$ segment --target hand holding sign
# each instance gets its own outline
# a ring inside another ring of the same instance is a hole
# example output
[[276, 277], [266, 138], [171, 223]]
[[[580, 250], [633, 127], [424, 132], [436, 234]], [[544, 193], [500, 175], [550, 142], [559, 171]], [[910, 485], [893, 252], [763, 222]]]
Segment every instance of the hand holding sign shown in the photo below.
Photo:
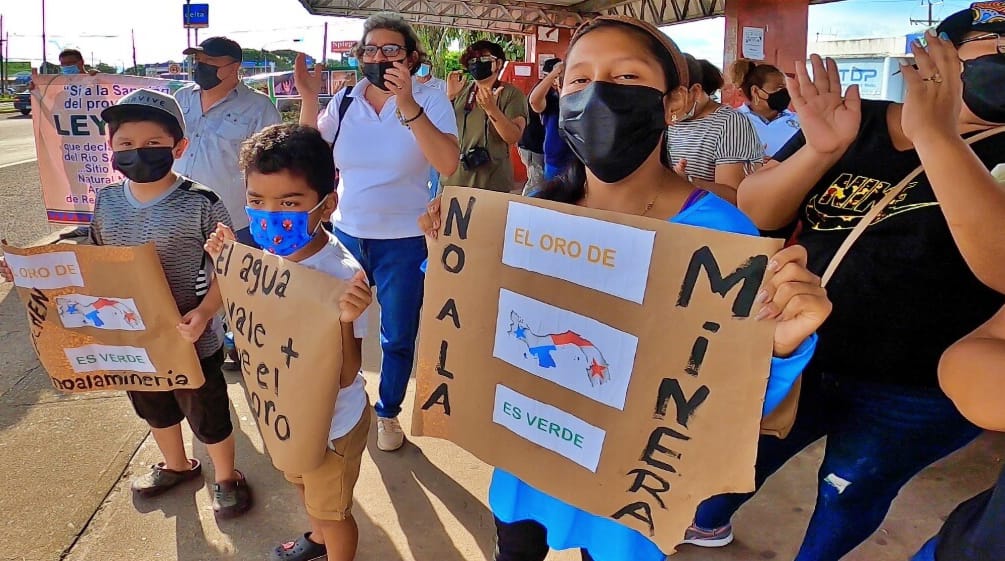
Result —
[[[13, 282], [13, 273], [11, 270], [4, 257], [0, 255], [0, 277], [6, 282]], [[0, 240], [0, 244], [7, 245], [7, 239], [2, 239], [4, 240]]]
[[372, 293], [368, 282], [364, 273], [360, 271], [353, 278], [346, 290], [339, 299], [340, 319], [341, 323], [351, 323], [356, 320], [364, 313], [366, 309], [372, 302]]
[[804, 247], [796, 245], [784, 249], [774, 255], [768, 265], [768, 270], [775, 273], [766, 284], [756, 299], [764, 304], [755, 319], [778, 319], [774, 336], [774, 356], [785, 357], [790, 355], [822, 325], [832, 310], [832, 304], [821, 284], [821, 279], [807, 269], [807, 253]]
[[418, 218], [418, 223], [420, 228], [428, 238], [436, 240], [440, 226], [440, 217], [441, 197], [436, 197], [427, 204], [426, 212]]
[[226, 242], [231, 241], [236, 241], [235, 235], [230, 227], [222, 223], [219, 223], [204, 245], [204, 249], [215, 261], [223, 251]]

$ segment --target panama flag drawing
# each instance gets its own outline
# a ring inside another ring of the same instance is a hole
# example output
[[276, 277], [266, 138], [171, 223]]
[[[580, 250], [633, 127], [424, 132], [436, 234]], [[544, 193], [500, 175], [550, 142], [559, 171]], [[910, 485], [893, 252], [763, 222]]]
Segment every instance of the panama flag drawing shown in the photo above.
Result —
[[509, 333], [527, 345], [529, 352], [537, 359], [539, 367], [546, 368], [553, 368], [557, 366], [553, 354], [561, 347], [569, 346], [583, 354], [585, 365], [584, 372], [591, 385], [602, 384], [610, 380], [609, 365], [601, 352], [593, 343], [571, 330], [556, 334], [540, 335], [533, 333], [517, 312], [513, 311], [511, 315], [511, 325]]
[[61, 322], [65, 328], [76, 328], [89, 327], [108, 330], [141, 331], [146, 329], [133, 299], [124, 299], [73, 294], [56, 297], [57, 307]]
[[634, 336], [592, 319], [507, 290], [501, 289], [500, 295], [493, 356], [521, 369], [612, 407], [623, 409], [634, 363], [638, 340]]

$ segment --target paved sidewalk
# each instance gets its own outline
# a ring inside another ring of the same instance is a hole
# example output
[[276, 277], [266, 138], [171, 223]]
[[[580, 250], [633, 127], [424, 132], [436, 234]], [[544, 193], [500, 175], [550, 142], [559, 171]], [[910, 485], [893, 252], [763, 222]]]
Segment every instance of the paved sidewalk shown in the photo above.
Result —
[[[196, 444], [193, 452], [206, 463], [206, 481], [194, 482], [152, 501], [135, 500], [129, 490], [129, 478], [159, 460], [156, 446], [122, 394], [96, 394], [79, 397], [56, 394], [49, 385], [29, 346], [21, 304], [7, 285], [0, 285], [0, 471], [3, 475], [0, 509], [5, 515], [0, 530], [0, 560], [34, 561], [263, 560], [270, 548], [307, 530], [294, 490], [269, 463], [236, 372], [227, 374], [238, 429], [238, 463], [254, 486], [256, 506], [245, 518], [217, 524], [210, 508], [211, 471], [204, 446]], [[458, 561], [491, 559], [494, 532], [491, 514], [485, 505], [490, 469], [465, 452], [444, 441], [419, 438], [395, 454], [376, 450], [374, 427], [356, 491], [356, 515], [360, 528], [359, 561]], [[851, 561], [904, 561], [932, 533], [957, 503], [987, 487], [997, 475], [1005, 448], [1005, 437], [984, 437], [959, 455], [926, 471], [902, 494], [881, 531], [847, 559]], [[682, 561], [792, 560], [812, 508], [814, 479], [822, 450], [819, 444], [793, 460], [736, 518], [737, 543], [723, 550], [707, 551], [684, 546], [674, 559]], [[364, 363], [371, 400], [376, 398], [379, 346], [373, 336], [365, 344]], [[576, 552], [551, 553], [549, 561], [578, 561]], [[402, 419], [407, 431], [411, 405], [411, 387]]]

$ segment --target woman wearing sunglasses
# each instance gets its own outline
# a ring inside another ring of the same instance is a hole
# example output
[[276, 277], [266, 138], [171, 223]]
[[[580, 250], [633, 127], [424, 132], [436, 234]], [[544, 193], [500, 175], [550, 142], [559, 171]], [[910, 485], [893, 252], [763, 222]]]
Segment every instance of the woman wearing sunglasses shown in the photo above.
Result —
[[340, 90], [318, 116], [318, 97], [321, 87], [321, 71], [308, 72], [302, 55], [297, 59], [296, 85], [303, 97], [300, 124], [317, 127], [332, 145], [338, 174], [338, 206], [332, 217], [335, 235], [363, 267], [369, 282], [376, 287], [381, 308], [380, 323], [382, 357], [379, 399], [375, 407], [378, 419], [378, 448], [387, 452], [401, 448], [405, 437], [397, 420], [412, 367], [425, 279], [419, 267], [426, 257], [426, 245], [414, 217], [424, 211], [429, 199], [428, 179], [431, 166], [445, 176], [455, 172], [459, 159], [456, 123], [452, 108], [443, 93], [412, 79], [426, 59], [414, 30], [398, 13], [379, 13], [365, 20], [363, 37], [356, 50], [365, 77], [354, 88]]
[[528, 103], [524, 93], [511, 84], [498, 80], [506, 59], [504, 51], [498, 44], [487, 41], [478, 41], [469, 46], [459, 60], [473, 80], [468, 82], [462, 72], [452, 72], [448, 79], [448, 97], [452, 100], [460, 137], [460, 165], [454, 174], [442, 180], [443, 185], [474, 187], [509, 193], [514, 187], [514, 176], [510, 158], [510, 148], [520, 140], [528, 118]]

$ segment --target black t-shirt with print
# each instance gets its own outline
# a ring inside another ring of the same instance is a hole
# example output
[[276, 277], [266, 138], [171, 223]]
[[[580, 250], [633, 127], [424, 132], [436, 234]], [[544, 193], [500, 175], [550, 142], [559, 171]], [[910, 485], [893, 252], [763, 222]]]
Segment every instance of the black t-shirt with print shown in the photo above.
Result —
[[1005, 471], [1002, 471], [996, 486], [963, 503], [949, 516], [940, 532], [935, 555], [936, 561], [1005, 561]]
[[[926, 176], [922, 174], [887, 208], [856, 242], [828, 284], [828, 293], [834, 305], [832, 314], [819, 331], [820, 337], [814, 363], [821, 371], [876, 382], [937, 388], [937, 364], [945, 349], [988, 319], [1005, 303], [1005, 298], [983, 285], [971, 272], [955, 244], [945, 218]], [[890, 102], [862, 101], [862, 121], [857, 139], [836, 165], [829, 169], [806, 197], [799, 210], [798, 242], [808, 249], [810, 270], [821, 275], [846, 237], [869, 210], [921, 163], [915, 150], [899, 151], [893, 146], [886, 122]], [[1005, 160], [1005, 133], [975, 143], [972, 147], [989, 170]], [[800, 132], [774, 158], [783, 161], [806, 142]], [[997, 224], [988, 224], [989, 232], [1001, 227]]]

